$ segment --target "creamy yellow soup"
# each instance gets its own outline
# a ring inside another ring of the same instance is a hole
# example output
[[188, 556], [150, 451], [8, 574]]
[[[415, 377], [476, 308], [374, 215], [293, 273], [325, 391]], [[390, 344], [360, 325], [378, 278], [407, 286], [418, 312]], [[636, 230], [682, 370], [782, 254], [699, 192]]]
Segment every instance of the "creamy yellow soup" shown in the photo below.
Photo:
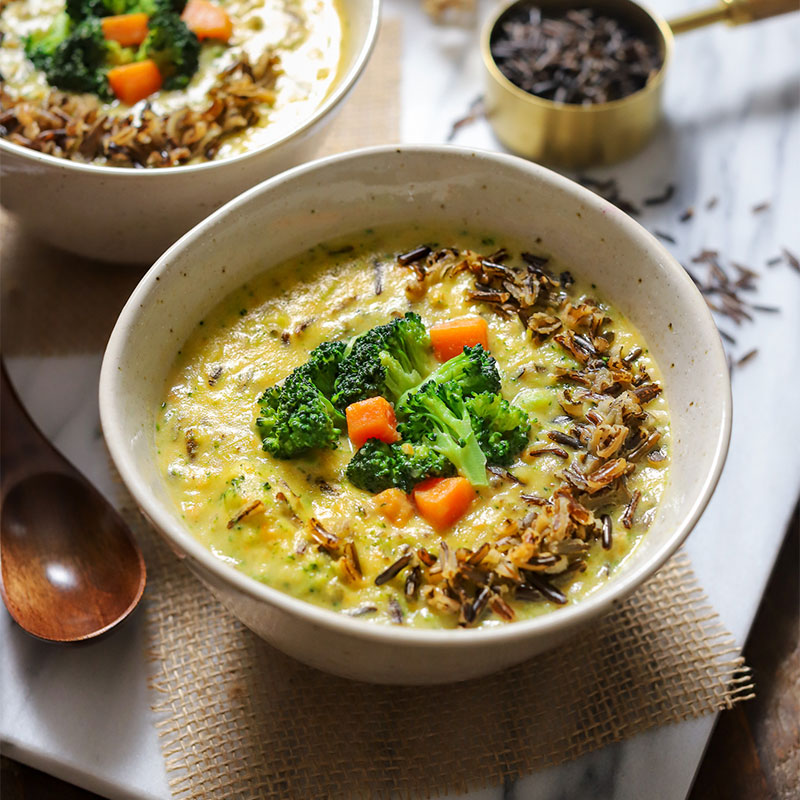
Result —
[[[576, 421], [564, 412], [565, 397], [575, 400], [575, 387], [561, 374], [579, 366], [569, 351], [550, 338], [538, 342], [515, 316], [506, 316], [471, 296], [476, 288], [470, 271], [451, 271], [417, 292], [413, 266], [398, 264], [398, 257], [423, 243], [488, 253], [507, 243], [458, 231], [451, 234], [406, 228], [402, 233], [368, 230], [335, 244], [321, 245], [250, 282], [226, 298], [201, 321], [179, 353], [167, 381], [155, 431], [159, 462], [169, 491], [190, 531], [214, 554], [256, 580], [301, 599], [375, 623], [399, 622], [420, 627], [454, 627], [460, 620], [408, 589], [408, 570], [376, 586], [375, 579], [404, 554], [420, 550], [442, 556], [442, 540], [453, 554], [461, 547], [474, 551], [508, 533], [537, 506], [524, 498], [551, 498], [574, 452], [552, 440], [552, 432], [567, 434]], [[411, 309], [427, 324], [478, 314], [488, 322], [490, 351], [499, 364], [503, 397], [526, 410], [531, 426], [530, 443], [510, 467], [490, 473], [489, 487], [479, 489], [466, 514], [447, 530], [436, 530], [416, 512], [405, 524], [392, 524], [369, 493], [351, 486], [344, 472], [355, 450], [344, 433], [336, 450], [318, 450], [295, 460], [279, 460], [263, 450], [255, 425], [259, 396], [303, 362], [314, 347], [327, 340], [346, 340]], [[580, 568], [551, 578], [568, 603], [575, 603], [598, 589], [627, 559], [652, 522], [669, 473], [669, 419], [662, 393], [646, 404], [647, 418], [658, 434], [658, 450], [641, 459], [625, 480], [625, 494], [594, 498], [591, 504], [598, 521], [607, 515], [612, 541], [591, 540]], [[613, 334], [613, 352], [637, 354], [636, 366], [660, 384], [660, 372], [637, 331], [615, 308], [599, 302]], [[484, 608], [475, 623], [488, 627], [549, 612], [559, 606], [541, 596], [523, 600], [504, 594], [512, 616]], [[313, 524], [356, 547], [361, 576], [349, 574], [345, 560], [317, 545]], [[568, 289], [571, 297], [597, 294], [592, 286], [578, 283]], [[556, 275], [567, 266], [547, 264]], [[579, 275], [586, 265], [573, 265]]]
[[[158, 92], [132, 107], [118, 100], [101, 105], [105, 113], [113, 115], [139, 114], [147, 103], [156, 114], [166, 114], [183, 108], [204, 109], [209, 103], [207, 93], [215, 84], [220, 73], [246, 55], [254, 64], [264, 52], [271, 51], [279, 56], [281, 73], [277, 79], [274, 106], [262, 110], [257, 124], [227, 137], [217, 152], [216, 158], [230, 157], [278, 140], [309, 118], [329, 94], [337, 77], [343, 44], [343, 28], [336, 0], [217, 0], [232, 19], [233, 33], [227, 45], [206, 41], [201, 48], [199, 68], [185, 89]], [[7, 92], [34, 101], [44, 100], [51, 90], [44, 73], [36, 69], [24, 54], [24, 37], [36, 31], [45, 29], [64, 8], [64, 0], [11, 0], [0, 10], [0, 70]]]

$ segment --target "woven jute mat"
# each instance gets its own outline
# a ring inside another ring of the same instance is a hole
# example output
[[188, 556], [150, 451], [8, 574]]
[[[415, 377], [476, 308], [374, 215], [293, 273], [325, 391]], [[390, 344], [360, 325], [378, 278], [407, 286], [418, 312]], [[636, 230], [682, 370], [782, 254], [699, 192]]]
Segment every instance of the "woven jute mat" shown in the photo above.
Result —
[[[685, 554], [679, 554], [649, 582], [606, 617], [558, 649], [487, 679], [431, 688], [370, 686], [328, 676], [291, 660], [257, 638], [213, 599], [142, 519], [121, 483], [117, 502], [143, 547], [149, 571], [144, 610], [148, 616], [153, 703], [174, 798], [255, 798], [426, 797], [490, 785], [563, 762], [650, 728], [710, 713], [752, 696], [752, 681], [734, 643], [700, 590]], [[140, 274], [137, 270], [104, 269], [30, 240], [12, 221], [1, 217], [4, 350], [17, 355], [50, 356], [100, 352], [118, 311]], [[370, 66], [327, 137], [324, 153], [398, 140], [400, 26], [386, 21]]]
[[145, 550], [149, 573], [147, 608], [151, 634], [152, 686], [169, 781], [175, 798], [275, 798], [280, 800], [365, 797], [425, 797], [497, 784], [570, 759], [651, 728], [707, 714], [752, 697], [752, 679], [735, 645], [698, 586], [685, 553], [678, 553], [656, 576], [602, 620], [557, 649], [486, 679], [428, 688], [366, 685], [330, 676], [296, 662], [270, 647], [232, 617], [147, 528], [121, 486], [119, 504]]

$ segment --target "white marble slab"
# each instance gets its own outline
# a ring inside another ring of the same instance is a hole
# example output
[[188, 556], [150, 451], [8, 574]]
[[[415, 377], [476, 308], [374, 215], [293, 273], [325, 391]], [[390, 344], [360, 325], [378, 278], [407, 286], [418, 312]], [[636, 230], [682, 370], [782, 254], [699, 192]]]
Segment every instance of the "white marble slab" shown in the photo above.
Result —
[[[764, 272], [759, 302], [782, 306], [782, 315], [760, 315], [755, 323], [737, 330], [728, 322], [724, 327], [739, 338], [738, 356], [757, 345], [761, 353], [734, 376], [734, 428], [730, 456], [715, 497], [687, 545], [701, 584], [739, 643], [744, 642], [800, 489], [800, 419], [784, 412], [797, 408], [800, 383], [785, 367], [800, 364], [800, 276], [784, 266], [762, 267], [783, 245], [800, 252], [800, 63], [796, 43], [800, 38], [798, 14], [734, 30], [719, 27], [680, 36], [666, 92], [666, 121], [655, 143], [633, 161], [598, 174], [617, 176], [627, 197], [638, 202], [672, 182], [679, 188], [671, 204], [651, 209], [641, 219], [648, 228], [667, 231], [679, 239], [672, 251], [684, 262], [705, 246]], [[170, 796], [147, 695], [142, 614], [106, 640], [80, 648], [49, 647], [20, 634], [4, 611], [0, 613], [0, 736], [4, 753], [109, 797], [162, 800]], [[685, 798], [713, 724], [713, 716], [665, 727], [507, 785], [468, 795], [471, 800], [510, 798]], [[401, 138], [406, 142], [441, 142], [481, 89], [480, 60], [475, 49], [476, 29], [493, 5], [483, 1], [472, 27], [448, 30], [430, 25], [414, 0], [386, 0], [386, 14], [405, 18]], [[101, 354], [57, 358], [13, 359], [9, 368], [22, 396], [47, 434], [109, 497], [111, 489], [97, 418], [96, 387]], [[500, 150], [485, 121], [460, 130], [454, 143]], [[666, 17], [697, 5], [683, 0], [662, 0], [655, 4]], [[691, 204], [699, 210], [694, 220], [683, 225], [676, 221], [681, 210]], [[750, 207], [768, 198], [771, 209], [755, 217]], [[703, 211], [705, 201], [716, 194], [721, 200], [714, 211]]]

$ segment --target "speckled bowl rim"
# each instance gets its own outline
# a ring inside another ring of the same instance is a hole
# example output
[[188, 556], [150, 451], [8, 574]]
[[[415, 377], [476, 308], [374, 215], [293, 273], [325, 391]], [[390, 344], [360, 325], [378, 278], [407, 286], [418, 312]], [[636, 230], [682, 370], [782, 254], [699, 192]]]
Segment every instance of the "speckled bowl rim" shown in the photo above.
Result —
[[67, 170], [109, 176], [131, 175], [140, 178], [144, 176], [166, 176], [178, 173], [183, 175], [198, 171], [221, 169], [241, 163], [278, 148], [290, 140], [297, 138], [317, 124], [345, 98], [363, 72], [375, 47], [381, 16], [381, 0], [369, 0], [370, 23], [365, 39], [352, 66], [309, 118], [277, 140], [229, 158], [176, 166], [138, 169], [130, 167], [104, 165], [80, 162], [40, 152], [9, 141], [0, 136], [0, 156], [3, 151], [51, 166], [59, 166]]
[[136, 326], [140, 306], [150, 301], [152, 293], [164, 290], [159, 283], [161, 273], [178, 252], [202, 246], [207, 230], [226, 216], [237, 213], [266, 193], [280, 192], [297, 178], [336, 162], [345, 162], [389, 154], [462, 155], [465, 159], [476, 158], [506, 166], [550, 184], [574, 196], [576, 201], [607, 215], [618, 210], [601, 197], [549, 169], [517, 157], [489, 151], [445, 145], [393, 145], [366, 148], [320, 159], [287, 171], [252, 188], [213, 213], [169, 248], [141, 280], [123, 309], [111, 334], [102, 364], [99, 388], [100, 417], [106, 442], [122, 480], [146, 515], [180, 550], [223, 583], [256, 600], [347, 636], [401, 646], [470, 648], [480, 644], [504, 643], [570, 630], [608, 611], [612, 604], [631, 593], [658, 570], [679, 548], [702, 514], [718, 482], [728, 450], [732, 417], [731, 389], [727, 364], [718, 331], [705, 301], [687, 273], [658, 240], [627, 215], [613, 214], [615, 222], [632, 241], [655, 255], [674, 281], [690, 287], [687, 315], [695, 320], [692, 336], [703, 337], [709, 344], [709, 359], [721, 378], [715, 398], [719, 404], [719, 426], [710, 466], [697, 497], [667, 540], [639, 563], [634, 563], [614, 580], [580, 602], [528, 620], [521, 620], [496, 628], [433, 630], [371, 624], [312, 604], [262, 584], [213, 555], [158, 503], [129, 457], [122, 420], [114, 401], [129, 330]]

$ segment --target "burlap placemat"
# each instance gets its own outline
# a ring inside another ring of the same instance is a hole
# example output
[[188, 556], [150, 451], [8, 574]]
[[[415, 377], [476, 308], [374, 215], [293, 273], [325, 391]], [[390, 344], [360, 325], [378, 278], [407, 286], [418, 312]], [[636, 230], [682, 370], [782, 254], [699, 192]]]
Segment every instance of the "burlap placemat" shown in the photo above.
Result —
[[157, 722], [173, 798], [277, 798], [424, 797], [496, 784], [570, 759], [654, 727], [708, 714], [753, 696], [751, 676], [735, 645], [698, 586], [685, 553], [678, 553], [655, 577], [600, 622], [589, 627], [560, 648], [488, 678], [432, 688], [372, 686], [329, 676], [292, 660], [270, 647], [232, 617], [147, 528], [120, 486], [122, 511], [145, 547], [149, 573], [147, 594]]
[[[686, 556], [680, 553], [645, 586], [600, 622], [557, 650], [487, 679], [428, 689], [367, 686], [328, 676], [290, 660], [255, 637], [214, 600], [139, 516], [121, 484], [118, 503], [144, 549], [149, 571], [145, 603], [149, 624], [154, 702], [170, 782], [175, 798], [295, 798], [379, 796], [424, 797], [498, 783], [569, 759], [653, 727], [709, 713], [753, 696], [751, 679], [734, 643], [696, 583]], [[3, 328], [5, 353], [34, 356], [100, 352], [118, 311], [141, 274], [136, 270], [107, 269], [58, 252], [27, 237], [8, 219], [0, 218], [3, 271]], [[385, 22], [370, 66], [330, 132], [323, 153], [398, 140], [400, 26]]]

